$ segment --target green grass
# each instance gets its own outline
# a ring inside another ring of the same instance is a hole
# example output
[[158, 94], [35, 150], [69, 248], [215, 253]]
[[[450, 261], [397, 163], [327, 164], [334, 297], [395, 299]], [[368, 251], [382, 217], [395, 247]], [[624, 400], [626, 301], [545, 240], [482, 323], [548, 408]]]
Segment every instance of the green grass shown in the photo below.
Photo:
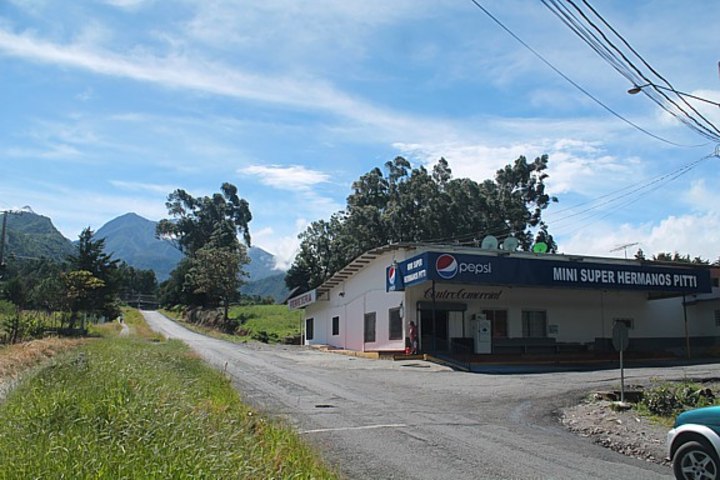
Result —
[[[174, 341], [157, 341], [150, 332], [150, 338], [107, 336], [55, 358], [50, 365], [31, 374], [0, 405], [0, 479], [52, 478], [57, 479], [201, 479], [284, 479], [337, 478], [291, 430], [265, 419], [242, 403], [226, 378], [197, 359], [184, 344]], [[133, 315], [125, 315], [128, 324], [137, 320]]]
[[291, 310], [285, 305], [254, 305], [250, 306], [235, 306], [230, 309], [230, 318], [244, 318], [248, 320], [240, 327], [252, 332], [257, 332], [264, 331], [270, 334], [274, 334], [280, 339], [290, 336], [299, 334], [301, 331], [302, 312], [298, 310]]
[[302, 312], [295, 310], [289, 310], [286, 305], [253, 305], [249, 306], [235, 306], [230, 308], [229, 315], [230, 319], [242, 319], [243, 323], [238, 327], [238, 334], [228, 334], [206, 326], [194, 324], [185, 321], [177, 310], [160, 310], [163, 314], [181, 323], [188, 328], [199, 333], [237, 343], [246, 343], [262, 332], [266, 333], [271, 343], [284, 341], [285, 337], [299, 335], [301, 331]]

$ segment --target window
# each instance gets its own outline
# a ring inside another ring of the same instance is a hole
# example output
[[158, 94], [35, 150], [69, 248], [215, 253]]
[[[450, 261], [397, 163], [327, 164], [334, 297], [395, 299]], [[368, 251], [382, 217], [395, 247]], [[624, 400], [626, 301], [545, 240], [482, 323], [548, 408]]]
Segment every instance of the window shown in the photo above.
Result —
[[332, 335], [335, 336], [339, 335], [339, 316], [334, 316], [332, 319]]
[[376, 313], [374, 312], [364, 314], [364, 339], [365, 343], [372, 343], [376, 341]]
[[714, 313], [715, 325], [720, 327], [720, 310], [715, 310]]
[[507, 310], [482, 310], [482, 312], [485, 316], [487, 320], [491, 321], [492, 335], [493, 338], [507, 338], [508, 334], [507, 321]]
[[401, 340], [403, 333], [403, 327], [402, 320], [400, 314], [400, 308], [394, 308], [389, 310], [388, 314], [389, 316], [389, 340]]
[[522, 323], [523, 337], [547, 337], [547, 315], [545, 311], [522, 311]]
[[720, 278], [713, 278], [712, 281], [712, 286], [715, 287], [719, 287], [720, 285]]
[[314, 319], [309, 317], [306, 321], [305, 336], [306, 340], [313, 340], [314, 336]]

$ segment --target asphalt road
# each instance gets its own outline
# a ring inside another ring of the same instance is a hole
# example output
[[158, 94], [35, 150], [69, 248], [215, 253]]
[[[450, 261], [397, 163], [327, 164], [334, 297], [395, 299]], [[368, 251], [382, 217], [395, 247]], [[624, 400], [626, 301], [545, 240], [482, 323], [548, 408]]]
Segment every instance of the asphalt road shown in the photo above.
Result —
[[[267, 413], [284, 417], [310, 442], [318, 447], [324, 458], [350, 479], [609, 479], [672, 479], [670, 468], [625, 457], [568, 432], [558, 424], [554, 413], [559, 407], [577, 402], [587, 392], [619, 384], [619, 371], [566, 372], [508, 375], [453, 372], [445, 368], [419, 361], [397, 362], [361, 359], [290, 346], [238, 345], [206, 337], [189, 331], [155, 312], [142, 312], [151, 327], [169, 337], [183, 340], [210, 364], [227, 372], [246, 401]], [[682, 367], [626, 369], [626, 383], [653, 378], [720, 377], [720, 365]]]

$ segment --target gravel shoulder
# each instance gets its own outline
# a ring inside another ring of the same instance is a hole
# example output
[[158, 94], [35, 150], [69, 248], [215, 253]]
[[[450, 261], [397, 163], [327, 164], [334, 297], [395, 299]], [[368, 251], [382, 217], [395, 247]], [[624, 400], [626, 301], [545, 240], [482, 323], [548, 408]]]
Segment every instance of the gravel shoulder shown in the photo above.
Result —
[[634, 410], [616, 411], [611, 408], [612, 402], [605, 400], [587, 400], [579, 404], [562, 410], [560, 417], [561, 423], [569, 430], [583, 437], [588, 438], [594, 443], [628, 456], [663, 465], [669, 465], [666, 456], [665, 440], [669, 427], [656, 423], [645, 417], [637, 414]]

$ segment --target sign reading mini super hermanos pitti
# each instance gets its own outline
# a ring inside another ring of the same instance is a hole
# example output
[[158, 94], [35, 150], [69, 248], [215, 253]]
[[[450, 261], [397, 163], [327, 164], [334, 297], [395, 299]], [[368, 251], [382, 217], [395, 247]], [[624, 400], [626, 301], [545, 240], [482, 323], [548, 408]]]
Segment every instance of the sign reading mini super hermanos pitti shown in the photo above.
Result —
[[426, 252], [387, 268], [386, 291], [397, 291], [429, 281], [475, 284], [535, 286], [542, 287], [563, 287], [658, 291], [682, 293], [706, 293], [711, 291], [710, 271], [702, 268], [681, 268], [647, 265], [630, 265], [576, 261], [553, 260], [544, 258], [527, 258], [431, 252]]

